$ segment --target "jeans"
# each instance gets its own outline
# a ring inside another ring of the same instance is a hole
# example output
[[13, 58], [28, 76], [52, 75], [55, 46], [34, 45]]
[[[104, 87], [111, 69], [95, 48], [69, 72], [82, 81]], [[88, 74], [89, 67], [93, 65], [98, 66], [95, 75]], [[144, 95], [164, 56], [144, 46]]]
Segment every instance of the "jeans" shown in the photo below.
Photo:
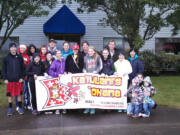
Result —
[[129, 114], [138, 115], [140, 112], [140, 105], [130, 103], [128, 106], [128, 112]]
[[155, 101], [153, 99], [151, 103], [143, 103], [143, 106], [144, 112], [146, 115], [150, 115], [151, 108], [152, 109], [155, 105]]

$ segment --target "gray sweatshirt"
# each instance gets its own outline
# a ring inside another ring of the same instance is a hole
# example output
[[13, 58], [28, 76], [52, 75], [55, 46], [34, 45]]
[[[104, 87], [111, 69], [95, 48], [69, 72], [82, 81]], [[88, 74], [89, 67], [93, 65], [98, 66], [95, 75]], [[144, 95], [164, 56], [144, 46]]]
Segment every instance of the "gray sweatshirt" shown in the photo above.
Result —
[[83, 72], [86, 73], [93, 73], [95, 70], [98, 74], [102, 69], [102, 65], [103, 67], [102, 63], [101, 56], [100, 58], [99, 54], [96, 61], [94, 61], [93, 57], [91, 57], [87, 55], [87, 56], [84, 57], [84, 65]]

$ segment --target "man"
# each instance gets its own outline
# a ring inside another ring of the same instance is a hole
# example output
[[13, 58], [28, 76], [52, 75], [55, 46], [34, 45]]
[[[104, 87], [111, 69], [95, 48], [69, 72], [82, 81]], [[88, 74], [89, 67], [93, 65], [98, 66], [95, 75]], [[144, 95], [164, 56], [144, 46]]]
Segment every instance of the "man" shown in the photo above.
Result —
[[50, 39], [49, 42], [49, 44], [48, 51], [51, 52], [52, 55], [55, 56], [57, 48], [56, 47], [56, 43], [57, 43], [54, 39]]
[[109, 54], [110, 58], [112, 58], [114, 62], [118, 60], [119, 52], [119, 50], [115, 47], [116, 45], [114, 40], [110, 40], [108, 44], [107, 49], [109, 50], [110, 56]]

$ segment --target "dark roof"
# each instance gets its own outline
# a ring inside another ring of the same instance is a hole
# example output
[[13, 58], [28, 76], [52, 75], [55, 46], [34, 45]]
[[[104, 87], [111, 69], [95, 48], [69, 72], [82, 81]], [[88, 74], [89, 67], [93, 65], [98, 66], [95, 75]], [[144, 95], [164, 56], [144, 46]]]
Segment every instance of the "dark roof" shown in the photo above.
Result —
[[61, 9], [54, 14], [43, 26], [43, 29], [44, 33], [62, 34], [85, 34], [85, 26], [75, 15], [65, 4]]

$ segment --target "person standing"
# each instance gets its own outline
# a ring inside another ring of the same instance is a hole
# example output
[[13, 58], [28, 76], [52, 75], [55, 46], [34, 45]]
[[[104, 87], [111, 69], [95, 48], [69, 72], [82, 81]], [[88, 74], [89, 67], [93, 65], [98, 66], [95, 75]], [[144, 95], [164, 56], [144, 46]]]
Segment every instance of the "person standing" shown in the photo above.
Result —
[[46, 54], [48, 51], [48, 49], [46, 45], [42, 45], [40, 49], [40, 54], [41, 60], [42, 62], [46, 61]]
[[19, 109], [18, 108], [18, 113], [22, 115], [24, 112], [22, 106], [22, 98], [21, 96], [23, 92], [23, 81], [25, 74], [25, 68], [23, 59], [17, 52], [16, 44], [14, 43], [10, 43], [9, 45], [9, 49], [10, 51], [8, 55], [3, 59], [2, 68], [2, 74], [4, 82], [6, 85], [6, 94], [8, 97], [9, 108], [8, 111], [7, 115], [9, 116], [13, 115], [12, 105], [13, 97], [17, 96]]
[[83, 58], [87, 55], [88, 55], [88, 49], [89, 45], [88, 41], [84, 41], [81, 43], [82, 49], [81, 54]]
[[130, 84], [132, 80], [136, 75], [140, 73], [143, 74], [144, 71], [144, 67], [141, 61], [140, 61], [136, 52], [135, 49], [131, 49], [129, 53], [130, 55], [128, 58], [128, 59], [131, 64], [132, 68], [132, 72], [133, 73], [129, 74], [129, 84]]
[[[125, 59], [125, 55], [124, 57], [125, 54], [123, 50], [122, 49], [119, 53], [119, 59], [114, 63], [115, 67], [115, 72], [114, 74], [118, 76], [122, 76], [123, 78], [124, 81], [125, 79], [126, 85], [125, 83], [127, 89], [128, 83], [129, 75], [132, 71], [132, 69], [131, 65], [129, 61]], [[122, 112], [122, 109], [119, 109], [118, 112]], [[123, 111], [126, 112], [126, 110]]]
[[62, 54], [62, 56], [66, 61], [66, 59], [68, 55], [72, 55], [73, 53], [73, 52], [70, 48], [70, 47], [69, 43], [65, 41], [63, 44], [63, 49], [61, 50]]
[[110, 55], [109, 56], [114, 62], [118, 60], [119, 53], [119, 49], [116, 48], [116, 45], [114, 40], [110, 40], [108, 44], [107, 48], [109, 51]]
[[56, 45], [57, 42], [53, 39], [51, 39], [50, 38], [49, 43], [48, 51], [51, 52], [52, 55], [55, 56], [57, 50]]
[[[103, 66], [101, 58], [97, 53], [94, 47], [93, 46], [89, 46], [88, 53], [88, 55], [84, 57], [84, 65], [83, 72], [86, 73], [90, 73], [99, 74], [102, 69]], [[93, 108], [91, 109], [86, 109], [84, 110], [84, 114], [86, 114], [90, 112], [91, 115], [95, 114], [95, 109]]]

